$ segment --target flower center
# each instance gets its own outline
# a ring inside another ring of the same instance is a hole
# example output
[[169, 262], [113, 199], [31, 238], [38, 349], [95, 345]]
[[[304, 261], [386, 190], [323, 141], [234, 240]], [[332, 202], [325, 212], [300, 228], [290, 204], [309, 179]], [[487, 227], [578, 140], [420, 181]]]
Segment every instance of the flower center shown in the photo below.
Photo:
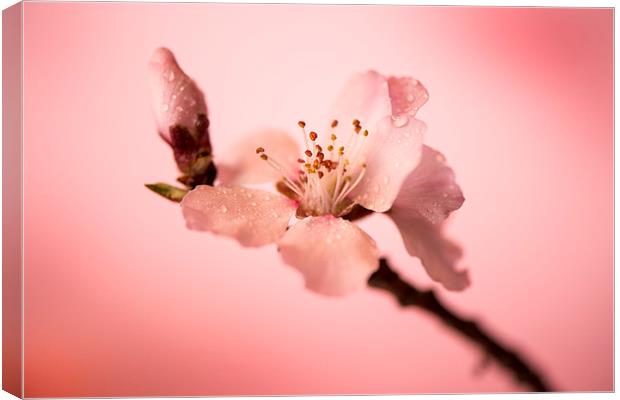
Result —
[[339, 123], [335, 119], [331, 124], [330, 139], [323, 143], [324, 147], [319, 144], [319, 135], [314, 131], [306, 132], [306, 122], [299, 120], [298, 125], [303, 133], [305, 150], [298, 160], [299, 168], [293, 171], [282, 163], [267, 154], [266, 150], [262, 146], [255, 149], [258, 155], [281, 174], [285, 185], [299, 202], [298, 216], [317, 216], [329, 214], [340, 216], [347, 214], [357, 204], [347, 197], [361, 181], [366, 171], [366, 157], [364, 145], [369, 134], [368, 130], [363, 129], [359, 120], [355, 119], [352, 123], [351, 131], [345, 144], [340, 142], [336, 133]]

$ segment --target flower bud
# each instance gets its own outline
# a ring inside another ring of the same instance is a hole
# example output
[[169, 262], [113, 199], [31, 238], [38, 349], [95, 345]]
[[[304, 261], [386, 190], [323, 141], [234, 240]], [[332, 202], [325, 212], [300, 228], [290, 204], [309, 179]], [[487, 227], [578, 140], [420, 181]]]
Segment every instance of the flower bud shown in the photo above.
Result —
[[152, 102], [158, 131], [161, 137], [172, 147], [177, 165], [183, 174], [183, 183], [193, 186], [197, 184], [209, 183], [205, 175], [208, 168], [213, 169], [211, 161], [211, 148], [208, 131], [209, 123], [206, 104], [203, 93], [194, 82], [179, 66], [172, 52], [165, 48], [158, 48], [152, 55], [148, 68]]

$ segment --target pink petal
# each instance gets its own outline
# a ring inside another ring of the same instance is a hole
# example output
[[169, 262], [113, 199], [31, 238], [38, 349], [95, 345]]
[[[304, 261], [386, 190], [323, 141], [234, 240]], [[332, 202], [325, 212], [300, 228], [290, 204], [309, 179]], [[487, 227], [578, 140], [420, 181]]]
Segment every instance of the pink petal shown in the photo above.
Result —
[[298, 270], [303, 274], [307, 288], [315, 292], [330, 296], [336, 296], [348, 294], [365, 286], [368, 278], [378, 267], [379, 252], [373, 239], [355, 225], [342, 219], [329, 216], [306, 218], [290, 228], [278, 242], [279, 250], [285, 262]]
[[400, 212], [423, 217], [427, 219], [432, 223], [436, 223], [445, 220], [451, 212], [461, 207], [464, 201], [464, 197], [460, 188], [456, 183], [453, 170], [446, 164], [444, 155], [428, 146], [424, 146], [420, 163], [412, 173], [406, 178], [392, 207]]
[[354, 75], [343, 88], [332, 108], [332, 117], [341, 120], [344, 124], [348, 124], [354, 119], [359, 119], [364, 127], [371, 131], [375, 129], [375, 124], [384, 117], [389, 115], [394, 117], [407, 116], [414, 116], [422, 105], [428, 100], [428, 93], [424, 86], [417, 80], [410, 77], [392, 77], [387, 78], [373, 70]]
[[408, 253], [420, 259], [429, 276], [434, 280], [441, 283], [446, 289], [457, 291], [465, 289], [470, 283], [468, 272], [464, 270], [457, 270], [456, 263], [462, 257], [462, 252], [459, 246], [445, 238], [442, 233], [442, 224], [433, 224], [426, 219], [395, 209], [388, 213], [399, 229]]
[[353, 119], [358, 119], [364, 127], [372, 129], [381, 118], [391, 114], [391, 107], [388, 84], [385, 77], [375, 71], [367, 71], [367, 72], [354, 75], [348, 82], [342, 90], [332, 107], [331, 118], [339, 120], [341, 126], [349, 127]]
[[256, 247], [275, 242], [285, 231], [291, 217], [295, 211], [296, 205], [286, 197], [261, 190], [238, 187], [215, 187], [202, 185], [197, 187], [185, 196], [181, 203], [182, 210], [188, 228], [195, 230], [211, 232], [215, 234], [232, 237], [238, 240], [243, 246]]
[[199, 139], [196, 134], [196, 128], [197, 119], [200, 114], [207, 116], [207, 109], [203, 93], [192, 80], [179, 67], [172, 52], [165, 48], [159, 48], [153, 54], [149, 63], [149, 77], [153, 107], [159, 132], [166, 140], [170, 142], [170, 126], [179, 125], [188, 129], [195, 139]]
[[255, 150], [259, 147], [263, 147], [266, 153], [271, 159], [276, 160], [284, 166], [287, 171], [287, 176], [293, 175], [298, 168], [297, 159], [301, 154], [298, 144], [291, 136], [284, 132], [273, 130], [265, 130], [244, 138], [239, 142], [228, 152], [229, 156], [218, 161], [218, 177], [222, 183], [229, 185], [250, 184], [258, 184], [276, 180], [284, 174], [277, 171], [259, 157]]
[[392, 108], [392, 115], [396, 116], [405, 115], [414, 116], [422, 105], [428, 100], [428, 93], [426, 89], [418, 80], [408, 77], [395, 77], [391, 76], [388, 80], [389, 92]]
[[421, 157], [423, 136], [426, 126], [423, 122], [412, 117], [402, 116], [397, 119], [388, 116], [379, 121], [376, 132], [370, 134], [368, 138], [366, 164], [366, 171], [363, 179], [350, 195], [351, 199], [366, 208], [378, 212], [385, 212], [391, 207], [405, 179], [416, 167]]

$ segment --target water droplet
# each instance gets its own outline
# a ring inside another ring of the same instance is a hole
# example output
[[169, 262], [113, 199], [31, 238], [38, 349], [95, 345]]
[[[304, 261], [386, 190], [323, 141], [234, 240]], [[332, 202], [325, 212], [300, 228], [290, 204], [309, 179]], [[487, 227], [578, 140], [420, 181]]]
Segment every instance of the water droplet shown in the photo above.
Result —
[[175, 77], [175, 75], [173, 71], [171, 70], [169, 73], [168, 79], [169, 81], [173, 81]]
[[389, 176], [388, 178], [387, 176], [383, 178], [383, 183], [385, 184], [389, 183], [389, 179], [390, 181]]
[[162, 110], [164, 111], [168, 111], [169, 107], [169, 105], [167, 104], [162, 104]]
[[379, 185], [375, 185], [373, 188], [373, 189], [375, 192], [379, 192], [380, 190], [380, 189]]
[[178, 112], [182, 112], [184, 111], [183, 107], [179, 106], [177, 106], [176, 109]]
[[406, 98], [408, 100], [406, 101], [412, 102], [414, 100], [414, 96], [412, 94], [408, 94]]
[[251, 206], [256, 207], [257, 205], [257, 203], [256, 202], [252, 202], [251, 205]]
[[183, 86], [182, 85], [179, 89], [179, 91], [184, 91], [185, 87]]
[[449, 197], [448, 196], [448, 193], [443, 193], [442, 197], [443, 196], [445, 198]]
[[335, 237], [335, 239], [339, 240], [343, 238], [342, 237], [340, 234], [336, 234]]
[[223, 206], [220, 206], [219, 210], [221, 211], [219, 212], [225, 213], [228, 211], [227, 207], [225, 205], [221, 205]]
[[404, 126], [408, 123], [408, 119], [407, 115], [401, 115], [397, 116], [393, 116], [392, 118], [394, 126], [399, 127], [399, 128]]

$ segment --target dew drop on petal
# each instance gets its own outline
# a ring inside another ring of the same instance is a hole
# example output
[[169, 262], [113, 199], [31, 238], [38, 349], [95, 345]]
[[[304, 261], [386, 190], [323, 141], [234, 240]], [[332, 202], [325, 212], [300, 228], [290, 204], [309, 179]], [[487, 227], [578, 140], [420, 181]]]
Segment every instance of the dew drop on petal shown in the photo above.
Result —
[[169, 81], [173, 81], [175, 77], [175, 75], [173, 71], [171, 70], [169, 73], [168, 79]]
[[394, 126], [399, 127], [399, 128], [405, 126], [408, 122], [408, 116], [404, 115], [401, 115], [397, 116], [392, 116], [392, 118]]
[[167, 104], [162, 104], [162, 110], [164, 111], [168, 111], [169, 107], [169, 105]]
[[219, 212], [225, 213], [228, 211], [227, 207], [225, 205], [221, 205], [223, 206], [220, 206], [219, 210], [221, 211]]

